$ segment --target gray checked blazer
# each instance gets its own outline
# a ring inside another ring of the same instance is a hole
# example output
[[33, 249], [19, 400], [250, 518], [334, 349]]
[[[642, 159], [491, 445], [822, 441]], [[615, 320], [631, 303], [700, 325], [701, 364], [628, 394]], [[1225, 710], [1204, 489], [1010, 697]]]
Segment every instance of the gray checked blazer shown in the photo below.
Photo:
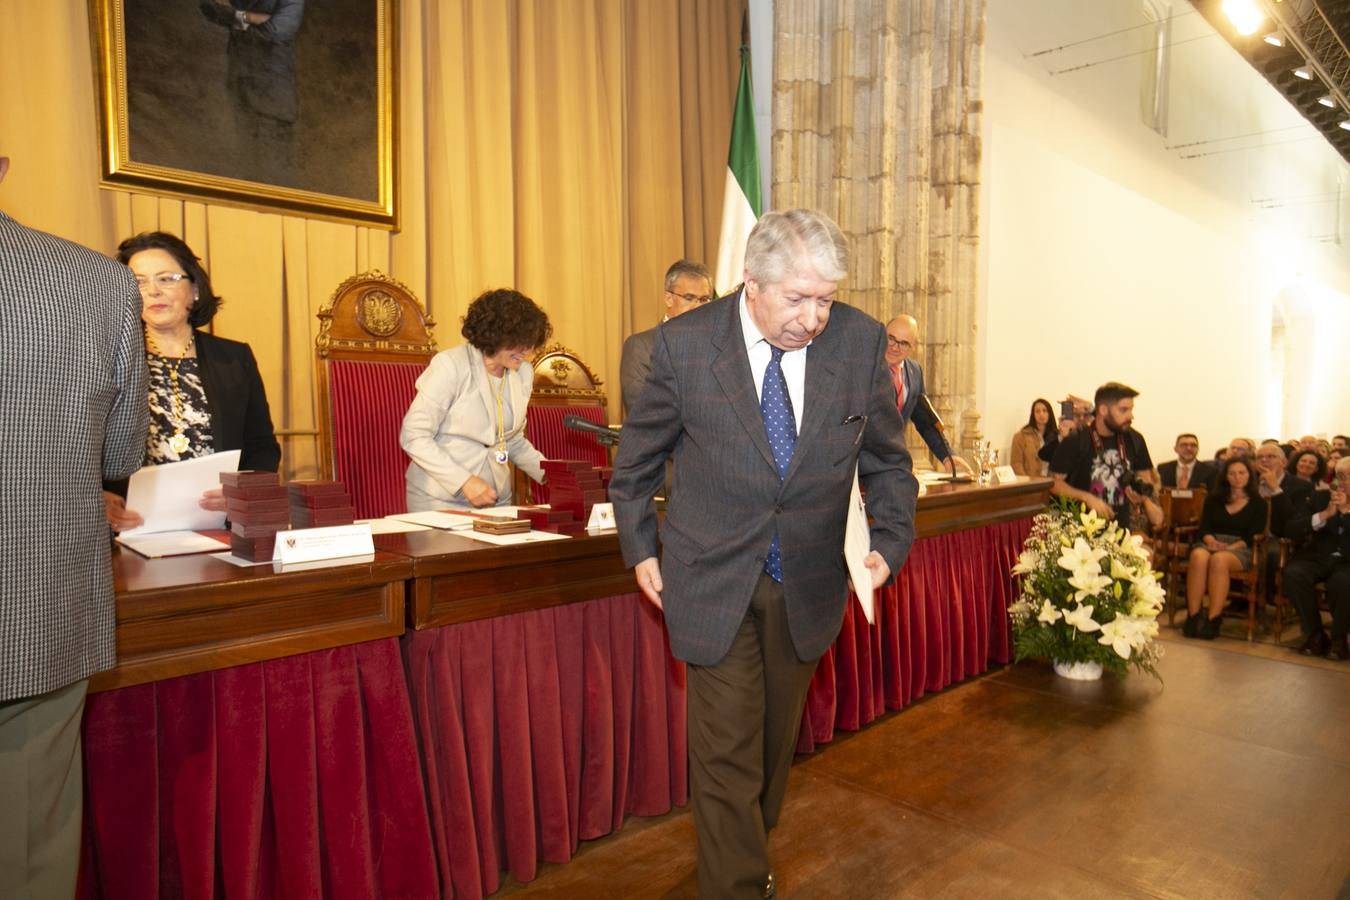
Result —
[[807, 349], [803, 407], [798, 439], [786, 479], [780, 482], [766, 435], [741, 328], [738, 293], [681, 315], [658, 329], [649, 379], [625, 422], [610, 488], [625, 562], [631, 566], [658, 553], [657, 522], [651, 500], [661, 482], [665, 460], [672, 455], [678, 484], [660, 533], [664, 613], [674, 656], [696, 665], [715, 665], [724, 657], [745, 614], [776, 527], [781, 537], [785, 600], [794, 648], [803, 662], [818, 658], [837, 637], [848, 595], [842, 548], [854, 463], [858, 464], [872, 525], [871, 542], [895, 574], [911, 549], [917, 486], [903, 442], [895, 388], [884, 359], [885, 333], [879, 322], [845, 304], [834, 303], [826, 330]]
[[128, 268], [71, 242], [24, 227], [0, 212], [0, 702], [35, 696], [63, 687], [112, 666], [115, 661], [115, 614], [109, 531], [101, 491], [102, 479], [126, 477], [141, 466], [146, 438], [148, 406], [139, 291]]

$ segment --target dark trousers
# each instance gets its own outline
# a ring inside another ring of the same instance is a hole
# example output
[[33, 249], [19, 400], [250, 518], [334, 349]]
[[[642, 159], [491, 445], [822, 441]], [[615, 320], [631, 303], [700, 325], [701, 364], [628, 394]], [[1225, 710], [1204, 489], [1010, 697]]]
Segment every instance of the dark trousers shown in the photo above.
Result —
[[1310, 634], [1322, 628], [1321, 615], [1318, 607], [1314, 588], [1318, 582], [1325, 581], [1327, 598], [1332, 614], [1332, 639], [1344, 639], [1350, 626], [1350, 560], [1335, 558], [1323, 560], [1304, 557], [1294, 559], [1286, 565], [1283, 576], [1285, 592], [1298, 613], [1304, 634]]
[[700, 899], [761, 897], [770, 869], [766, 837], [778, 820], [794, 753], [806, 695], [818, 660], [799, 661], [789, 632], [781, 584], [761, 574], [746, 615], [724, 660], [713, 666], [689, 666], [687, 677], [691, 804], [698, 837], [697, 867]]

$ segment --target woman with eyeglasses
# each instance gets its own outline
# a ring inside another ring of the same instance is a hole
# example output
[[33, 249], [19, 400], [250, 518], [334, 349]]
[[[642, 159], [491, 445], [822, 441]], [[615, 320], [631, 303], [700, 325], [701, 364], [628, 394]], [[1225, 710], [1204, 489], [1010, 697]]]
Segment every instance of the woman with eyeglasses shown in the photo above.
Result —
[[411, 460], [405, 478], [408, 511], [478, 508], [512, 503], [510, 462], [538, 483], [543, 481], [542, 455], [525, 436], [527, 406], [533, 389], [533, 369], [529, 360], [553, 333], [547, 314], [528, 297], [510, 288], [485, 291], [470, 304], [460, 331], [467, 342], [437, 354], [417, 381], [417, 393], [403, 421], [399, 442]]
[[[199, 330], [210, 323], [222, 301], [214, 292], [208, 274], [186, 242], [166, 232], [145, 232], [120, 243], [117, 258], [131, 269], [141, 290], [146, 359], [149, 372], [150, 427], [146, 446], [145, 465], [155, 465], [198, 457], [225, 450], [242, 450], [239, 469], [277, 471], [281, 452], [274, 433], [268, 403], [256, 361], [248, 345]], [[139, 526], [144, 521], [138, 513], [125, 507], [126, 482], [105, 483], [105, 506], [109, 522], [116, 532]], [[219, 488], [205, 492], [199, 503], [205, 509], [225, 511], [225, 501]]]

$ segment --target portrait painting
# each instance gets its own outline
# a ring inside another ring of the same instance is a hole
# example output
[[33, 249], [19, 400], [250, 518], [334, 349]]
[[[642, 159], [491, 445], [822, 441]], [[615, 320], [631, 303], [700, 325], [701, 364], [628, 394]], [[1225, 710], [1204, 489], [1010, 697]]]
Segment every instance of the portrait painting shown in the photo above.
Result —
[[101, 93], [103, 184], [397, 228], [393, 0], [90, 0]]

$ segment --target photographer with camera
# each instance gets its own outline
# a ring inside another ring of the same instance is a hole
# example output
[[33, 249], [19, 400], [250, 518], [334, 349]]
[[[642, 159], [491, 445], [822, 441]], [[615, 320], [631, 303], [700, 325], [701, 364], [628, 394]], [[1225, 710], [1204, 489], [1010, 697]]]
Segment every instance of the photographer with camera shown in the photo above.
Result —
[[1116, 518], [1124, 525], [1130, 522], [1130, 498], [1127, 492], [1137, 480], [1151, 484], [1153, 465], [1144, 437], [1131, 429], [1133, 404], [1138, 392], [1129, 386], [1116, 382], [1109, 382], [1096, 389], [1093, 402], [1094, 415], [1090, 424], [1061, 437], [1049, 466], [1054, 480], [1052, 494], [1080, 501], [1103, 518]]

